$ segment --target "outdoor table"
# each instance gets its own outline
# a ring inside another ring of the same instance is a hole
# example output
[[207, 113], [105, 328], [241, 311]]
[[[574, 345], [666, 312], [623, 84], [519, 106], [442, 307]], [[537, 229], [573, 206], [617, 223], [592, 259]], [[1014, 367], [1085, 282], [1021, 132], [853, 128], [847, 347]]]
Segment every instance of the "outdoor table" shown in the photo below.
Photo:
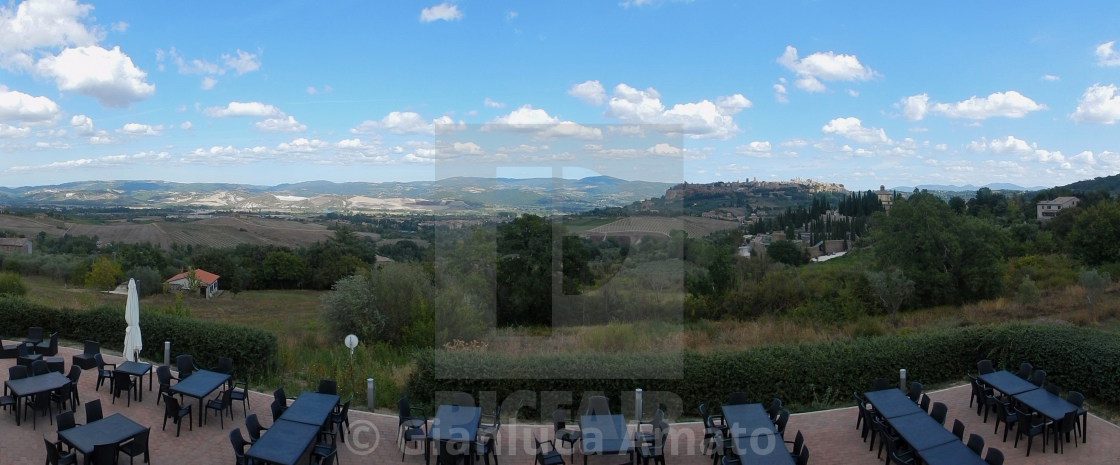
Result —
[[761, 403], [748, 404], [722, 405], [722, 413], [725, 423], [729, 426], [730, 437], [748, 437], [758, 434], [777, 433], [774, 423], [771, 421], [768, 413]]
[[324, 425], [327, 421], [334, 408], [338, 403], [339, 399], [339, 395], [324, 394], [306, 391], [301, 393], [295, 401], [289, 406], [284, 411], [280, 418], [285, 420], [319, 426]]
[[25, 403], [20, 401], [21, 398], [33, 395], [52, 391], [70, 383], [69, 379], [59, 373], [51, 371], [46, 374], [19, 379], [6, 381], [5, 384], [11, 392], [16, 401], [16, 419], [18, 427], [22, 416], [20, 407]]
[[272, 425], [246, 452], [246, 456], [255, 459], [254, 462], [259, 461], [280, 465], [294, 465], [298, 463], [305, 463], [304, 457], [308, 456], [308, 451], [312, 446], [319, 431], [318, 425], [289, 421], [282, 418], [275, 421]]
[[60, 374], [65, 373], [65, 359], [62, 357], [47, 357], [43, 359], [46, 361], [49, 371], [54, 371], [60, 373]]
[[926, 413], [905, 394], [898, 389], [890, 388], [885, 390], [865, 392], [865, 396], [870, 403], [882, 418], [889, 419], [895, 417], [909, 415], [916, 413]]
[[118, 413], [90, 423], [65, 430], [58, 433], [59, 438], [73, 448], [81, 451], [85, 458], [84, 462], [89, 465], [95, 445], [112, 443], [119, 444], [145, 431], [145, 427]]
[[980, 456], [961, 441], [953, 441], [941, 445], [917, 451], [917, 453], [924, 463], [928, 465], [985, 465], [986, 463]]
[[[1056, 422], [1062, 420], [1066, 413], [1073, 411], [1077, 411], [1078, 407], [1070, 402], [1043, 389], [1037, 389], [1035, 390], [1022, 393], [1015, 395], [1014, 398], [1023, 404], [1046, 417], [1048, 419]], [[1087, 414], [1083, 419], [1082, 429], [1083, 439], [1085, 434], [1087, 425]]]
[[597, 454], [603, 455], [608, 454], [620, 454], [627, 453], [630, 464], [634, 463], [632, 439], [626, 426], [624, 417], [620, 414], [612, 415], [582, 415], [580, 421], [580, 429], [582, 433], [581, 444], [581, 452], [584, 457], [584, 465], [586, 465], [588, 455]]
[[795, 460], [786, 448], [781, 435], [774, 433], [762, 433], [754, 435], [742, 436], [733, 435], [732, 442], [735, 453], [740, 457], [741, 463], [755, 465], [793, 465]]
[[1005, 370], [979, 375], [979, 380], [988, 386], [1006, 395], [1014, 395], [1033, 390], [1039, 389], [1039, 387], [1019, 377], [1015, 374]]
[[126, 373], [136, 378], [139, 382], [139, 386], [136, 392], [136, 399], [142, 402], [143, 375], [147, 373], [149, 377], [149, 392], [152, 388], [152, 375], [151, 364], [147, 363], [130, 361], [126, 361], [118, 365], [115, 371], [118, 371]]
[[27, 366], [30, 370], [31, 363], [42, 358], [42, 354], [33, 353], [29, 353], [25, 355], [19, 355], [17, 358], [17, 365]]
[[922, 410], [921, 412], [887, 419], [890, 425], [916, 452], [951, 442], [961, 442], [958, 438]]
[[464, 406], [440, 405], [433, 419], [428, 432], [428, 438], [425, 449], [425, 464], [430, 463], [431, 443], [440, 441], [451, 442], [463, 442], [463, 449], [467, 450], [472, 442], [476, 439], [477, 431], [481, 416], [481, 408]]
[[199, 370], [188, 377], [171, 386], [170, 390], [174, 393], [190, 397], [196, 397], [199, 401], [197, 416], [201, 428], [204, 415], [203, 404], [204, 398], [226, 382], [230, 378], [230, 374], [225, 374], [204, 370]]

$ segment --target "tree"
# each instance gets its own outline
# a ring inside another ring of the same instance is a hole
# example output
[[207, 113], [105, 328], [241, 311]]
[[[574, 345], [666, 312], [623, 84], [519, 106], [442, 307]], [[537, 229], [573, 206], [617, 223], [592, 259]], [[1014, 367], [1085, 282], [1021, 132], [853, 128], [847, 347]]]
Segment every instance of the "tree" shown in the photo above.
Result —
[[497, 319], [499, 325], [539, 325], [550, 326], [552, 318], [552, 225], [540, 216], [527, 214], [497, 227]]
[[163, 292], [163, 280], [159, 272], [152, 268], [143, 266], [130, 269], [125, 273], [126, 277], [135, 279], [137, 287], [137, 294], [141, 297], [157, 294]]
[[1079, 277], [1079, 283], [1085, 291], [1087, 300], [1092, 313], [1094, 322], [1097, 318], [1095, 304], [1099, 297], [1108, 287], [1110, 283], [1110, 273], [1106, 272], [1101, 272], [1094, 269], [1090, 270], [1082, 270]]
[[[1115, 239], [1120, 238], [1120, 201], [1114, 200], [1100, 202], [1086, 209], [1074, 218], [1072, 229], [1069, 234], [1070, 253], [1091, 267], [1106, 263], [1120, 262], [1120, 243]], [[1064, 212], [1049, 222], [1056, 221], [1064, 215], [1069, 214]]]
[[967, 205], [965, 200], [959, 196], [953, 196], [949, 201], [949, 206], [955, 213], [960, 214], [964, 214], [967, 209]]
[[808, 263], [808, 257], [806, 251], [801, 247], [800, 243], [789, 240], [778, 240], [772, 242], [767, 248], [767, 257], [774, 261], [787, 264], [793, 266], [797, 266]]
[[86, 274], [85, 283], [87, 287], [104, 290], [112, 290], [119, 284], [123, 276], [123, 272], [119, 263], [107, 256], [102, 255], [98, 257], [94, 262], [89, 272]]
[[399, 263], [389, 263], [378, 267], [372, 267], [361, 273], [342, 278], [333, 286], [332, 291], [324, 294], [321, 299], [328, 325], [333, 335], [340, 338], [351, 333], [366, 341], [385, 341], [391, 344], [399, 344], [405, 340], [405, 329], [411, 323], [425, 322], [432, 317], [420, 315], [429, 311], [435, 293], [430, 277], [419, 264]]
[[897, 312], [908, 298], [913, 294], [915, 287], [914, 281], [909, 279], [900, 268], [892, 268], [889, 272], [883, 271], [875, 272], [871, 271], [865, 272], [870, 287], [880, 301], [884, 309], [890, 316], [893, 324], [897, 326], [898, 322]]

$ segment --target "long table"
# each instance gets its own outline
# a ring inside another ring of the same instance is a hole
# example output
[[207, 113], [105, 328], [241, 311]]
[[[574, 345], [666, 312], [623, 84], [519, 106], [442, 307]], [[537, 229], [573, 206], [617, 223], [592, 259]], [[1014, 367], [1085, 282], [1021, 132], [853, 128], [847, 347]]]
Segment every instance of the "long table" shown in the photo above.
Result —
[[791, 465], [796, 462], [786, 448], [782, 437], [778, 432], [763, 404], [753, 404], [743, 404], [725, 405], [721, 407], [725, 422], [728, 424], [732, 447], [743, 464], [786, 465]]
[[443, 447], [442, 443], [462, 443], [462, 450], [469, 452], [470, 443], [474, 441], [477, 435], [477, 430], [481, 416], [481, 408], [464, 406], [440, 405], [433, 419], [428, 432], [428, 438], [425, 449], [425, 463], [430, 464], [431, 443], [435, 442]]
[[1013, 396], [1028, 391], [1039, 389], [1039, 387], [1019, 377], [1015, 374], [1005, 370], [993, 372], [979, 375], [978, 379], [984, 384], [1004, 394]]
[[302, 392], [291, 405], [286, 408], [280, 418], [285, 420], [320, 426], [325, 425], [339, 400], [339, 396], [331, 394], [324, 394], [313, 392]]
[[[1058, 422], [1062, 420], [1067, 413], [1072, 411], [1076, 412], [1078, 407], [1070, 402], [1043, 389], [1037, 389], [1015, 395], [1014, 398], [1028, 407], [1044, 416], [1051, 421]], [[1083, 440], [1085, 437], [1087, 422], [1087, 415], [1083, 419], [1082, 430]], [[1057, 446], [1057, 441], [1055, 441], [1055, 449]]]
[[628, 454], [629, 464], [634, 462], [633, 451], [633, 441], [629, 431], [626, 426], [624, 417], [618, 413], [613, 415], [583, 415], [580, 419], [580, 429], [582, 433], [581, 442], [581, 452], [584, 457], [584, 465], [586, 465], [588, 455], [597, 454]]
[[866, 392], [865, 396], [871, 405], [881, 417], [888, 419], [895, 417], [909, 415], [916, 413], [926, 413], [920, 407], [907, 396], [898, 389], [892, 388], [882, 390]]
[[917, 451], [918, 456], [928, 465], [986, 465], [986, 463], [980, 456], [961, 441], [953, 441], [937, 446]]
[[48, 393], [70, 383], [68, 378], [56, 372], [51, 371], [46, 374], [19, 379], [6, 381], [5, 384], [11, 392], [16, 402], [16, 421], [18, 426], [22, 417], [21, 406], [25, 403], [20, 401], [22, 398], [42, 393]]
[[[884, 390], [868, 392], [864, 394], [879, 413], [890, 425], [916, 452], [929, 465], [968, 463], [984, 463], [977, 461], [981, 458], [965, 446], [959, 439], [930, 416], [899, 390], [891, 388]], [[961, 448], [971, 456], [962, 453]]]
[[303, 459], [308, 456], [308, 451], [312, 448], [320, 427], [316, 425], [288, 420], [282, 418], [275, 421], [272, 425], [247, 451], [246, 455], [256, 460], [279, 465], [293, 465], [307, 462]]
[[105, 418], [59, 432], [58, 437], [73, 448], [81, 451], [85, 458], [85, 464], [90, 463], [94, 447], [99, 444], [119, 444], [143, 432], [147, 428], [118, 413]]
[[203, 399], [226, 382], [230, 378], [229, 374], [218, 373], [206, 370], [199, 370], [188, 377], [173, 385], [170, 390], [174, 393], [197, 398], [199, 402], [197, 414], [200, 428], [201, 427], [204, 415], [203, 406]]

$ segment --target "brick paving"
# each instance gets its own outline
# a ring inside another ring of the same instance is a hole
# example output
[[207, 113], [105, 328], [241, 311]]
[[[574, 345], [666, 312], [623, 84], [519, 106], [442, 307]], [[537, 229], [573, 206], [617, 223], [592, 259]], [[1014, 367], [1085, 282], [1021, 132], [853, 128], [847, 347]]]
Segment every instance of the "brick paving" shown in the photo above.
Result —
[[[83, 402], [100, 398], [106, 416], [121, 413], [143, 425], [152, 427], [150, 442], [152, 461], [158, 464], [198, 463], [202, 464], [233, 463], [234, 459], [228, 436], [230, 428], [241, 427], [246, 438], [241, 404], [234, 404], [235, 420], [222, 429], [212, 412], [206, 426], [198, 427], [196, 411], [194, 431], [185, 426], [179, 438], [172, 423], [162, 432], [163, 408], [155, 405], [155, 390], [149, 392], [146, 384], [143, 402], [133, 401], [130, 408], [120, 398], [114, 405], [106, 386], [95, 392], [95, 370], [87, 370], [82, 375], [79, 392]], [[948, 427], [956, 417], [966, 424], [966, 434], [977, 433], [984, 436], [986, 443], [1003, 451], [1008, 464], [1120, 464], [1120, 427], [1089, 414], [1089, 442], [1076, 445], [1066, 443], [1065, 454], [1053, 453], [1053, 444], [1044, 452], [1037, 437], [1030, 457], [1025, 457], [1025, 442], [1014, 448], [1013, 432], [1005, 444], [994, 432], [994, 419], [984, 423], [968, 405], [970, 391], [967, 384], [929, 393], [933, 400], [946, 403], [949, 408]], [[810, 464], [872, 464], [882, 463], [860, 438], [855, 426], [855, 407], [792, 415], [787, 427], [789, 433], [802, 430], [811, 453]], [[339, 464], [391, 464], [422, 465], [424, 456], [410, 451], [403, 460], [395, 442], [397, 421], [395, 416], [350, 410], [352, 430], [345, 445], [339, 444]], [[30, 420], [17, 427], [12, 413], [0, 411], [0, 465], [44, 463], [45, 455], [42, 436], [54, 441], [56, 427], [41, 417], [37, 429], [33, 431]], [[532, 465], [532, 435], [552, 439], [551, 425], [504, 424], [498, 438], [498, 462], [503, 465]], [[684, 465], [706, 465], [712, 460], [700, 452], [701, 427], [696, 421], [672, 424], [667, 463]], [[251, 413], [256, 413], [266, 427], [271, 423], [271, 393], [253, 393], [250, 398]], [[593, 456], [588, 465], [618, 464], [619, 458]], [[71, 356], [80, 350], [60, 347], [59, 355], [65, 358], [68, 371]], [[6, 377], [6, 369], [15, 363], [15, 359], [2, 359], [0, 363], [0, 376]], [[84, 408], [78, 407], [76, 416], [79, 423], [85, 423]], [[120, 358], [106, 354], [106, 363], [120, 363]], [[577, 451], [575, 461], [582, 464], [582, 457]], [[565, 460], [569, 460], [568, 450], [562, 450]]]

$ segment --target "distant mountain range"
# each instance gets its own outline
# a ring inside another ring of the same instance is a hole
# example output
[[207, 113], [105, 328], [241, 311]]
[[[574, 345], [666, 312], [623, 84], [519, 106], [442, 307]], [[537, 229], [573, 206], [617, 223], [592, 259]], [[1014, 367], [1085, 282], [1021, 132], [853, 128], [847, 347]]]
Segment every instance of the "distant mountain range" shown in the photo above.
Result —
[[[970, 184], [962, 186], [948, 185], [919, 185], [915, 187], [920, 190], [936, 191], [959, 192], [970, 192], [974, 193], [982, 187], [986, 187], [994, 191], [1035, 191], [1047, 189], [1050, 187], [1039, 186], [1031, 187], [1022, 187], [1014, 184], [1006, 183], [991, 183], [983, 186], [975, 186]], [[902, 193], [907, 193], [911, 192], [916, 188], [913, 186], [899, 186], [887, 190], [896, 191]]]
[[524, 179], [458, 177], [435, 181], [370, 183], [315, 181], [267, 186], [220, 183], [177, 183], [151, 180], [141, 181], [87, 181], [55, 185], [11, 188], [0, 187], [0, 203], [13, 206], [30, 205], [149, 208], [199, 208], [203, 209], [300, 213], [380, 211], [390, 210], [427, 211], [546, 210], [577, 212], [603, 207], [620, 206], [662, 195], [674, 184], [642, 181], [630, 181], [604, 176], [576, 179]]

